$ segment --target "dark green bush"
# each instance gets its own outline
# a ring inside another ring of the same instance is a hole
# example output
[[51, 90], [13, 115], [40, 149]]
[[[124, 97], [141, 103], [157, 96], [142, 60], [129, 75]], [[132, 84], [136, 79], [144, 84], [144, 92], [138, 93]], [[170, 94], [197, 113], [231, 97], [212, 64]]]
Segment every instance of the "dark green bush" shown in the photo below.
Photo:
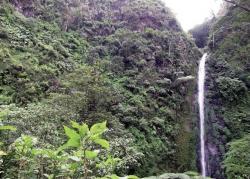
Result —
[[236, 179], [234, 178], [243, 179], [247, 179], [250, 175], [250, 155], [249, 151], [250, 145], [250, 136], [248, 135], [246, 135], [246, 136], [242, 138], [229, 143], [229, 151], [226, 153], [225, 158], [223, 162], [224, 166], [226, 172], [225, 172], [228, 179]]
[[246, 93], [247, 89], [244, 83], [244, 82], [241, 81], [237, 79], [233, 79], [228, 77], [220, 77], [216, 80], [216, 84], [217, 82], [219, 92], [223, 99], [225, 99], [225, 101], [231, 101], [229, 102], [235, 101], [239, 99], [240, 99], [240, 97]]

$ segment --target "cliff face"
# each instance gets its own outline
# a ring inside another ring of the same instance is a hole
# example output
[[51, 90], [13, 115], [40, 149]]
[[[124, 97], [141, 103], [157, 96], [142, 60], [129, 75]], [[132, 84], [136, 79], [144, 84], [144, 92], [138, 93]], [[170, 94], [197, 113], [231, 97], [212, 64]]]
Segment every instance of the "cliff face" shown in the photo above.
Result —
[[[183, 32], [170, 11], [159, 1], [122, 0], [66, 1], [62, 0], [52, 1], [33, 1], [13, 0], [9, 2], [2, 2], [0, 9], [0, 58], [1, 62], [0, 80], [1, 108], [8, 109], [9, 115], [5, 122], [18, 126], [18, 133], [10, 137], [10, 141], [22, 133], [31, 134], [43, 139], [43, 141], [56, 145], [63, 140], [62, 133], [59, 128], [73, 118], [77, 121], [91, 124], [106, 119], [110, 128], [107, 137], [112, 140], [112, 152], [122, 159], [116, 170], [118, 174], [136, 174], [140, 176], [146, 176], [160, 173], [164, 171], [179, 172], [190, 170], [195, 170], [194, 133], [191, 129], [192, 125], [193, 111], [192, 107], [196, 72], [198, 61], [201, 55], [193, 43]], [[14, 168], [6, 168], [5, 176], [12, 176]]]
[[[206, 123], [208, 127], [207, 132], [207, 144], [208, 148], [207, 152], [209, 156], [209, 170], [212, 177], [219, 178], [225, 178], [223, 164], [224, 153], [228, 151], [228, 143], [236, 139], [242, 138], [250, 132], [250, 115], [249, 110], [250, 106], [249, 99], [250, 59], [250, 39], [250, 13], [236, 6], [229, 6], [225, 15], [218, 19], [211, 31], [211, 35], [209, 43], [210, 56], [207, 62], [207, 74], [208, 76], [206, 85], [207, 95], [206, 105], [207, 121]], [[249, 1], [242, 1], [244, 0], [238, 2], [244, 6], [250, 6]]]

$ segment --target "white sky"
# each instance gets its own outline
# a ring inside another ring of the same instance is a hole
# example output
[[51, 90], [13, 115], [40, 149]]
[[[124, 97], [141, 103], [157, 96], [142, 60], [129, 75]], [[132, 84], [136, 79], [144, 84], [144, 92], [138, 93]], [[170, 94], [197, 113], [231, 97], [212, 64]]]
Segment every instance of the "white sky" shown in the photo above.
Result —
[[207, 17], [211, 17], [212, 12], [217, 13], [221, 4], [222, 0], [163, 0], [165, 3], [167, 7], [171, 8], [171, 9], [175, 15], [185, 31], [187, 31], [196, 25], [201, 24]]

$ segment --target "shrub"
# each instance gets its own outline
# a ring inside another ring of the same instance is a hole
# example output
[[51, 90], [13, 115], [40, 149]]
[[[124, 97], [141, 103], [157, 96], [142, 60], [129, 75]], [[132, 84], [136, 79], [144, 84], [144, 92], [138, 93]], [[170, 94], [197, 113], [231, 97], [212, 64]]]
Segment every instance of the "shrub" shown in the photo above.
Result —
[[228, 77], [219, 77], [216, 81], [217, 85], [219, 89], [219, 93], [222, 97], [224, 99], [231, 102], [239, 99], [240, 96], [244, 95], [247, 89], [244, 83], [241, 81], [237, 79], [233, 79]]
[[224, 166], [226, 172], [225, 172], [228, 179], [236, 179], [234, 178], [241, 179], [247, 179], [250, 175], [250, 155], [249, 151], [250, 145], [250, 135], [246, 135], [246, 136], [242, 138], [229, 143], [229, 151], [226, 153], [225, 158], [223, 162]]
[[[39, 147], [38, 139], [34, 137], [26, 135], [23, 135], [14, 142], [11, 146], [11, 159], [14, 164], [11, 169], [10, 175], [19, 178], [41, 178], [45, 177], [50, 178], [66, 178], [70, 177], [77, 178], [95, 178], [98, 176], [105, 176], [102, 178], [119, 178], [117, 175], [113, 174], [115, 167], [120, 159], [112, 157], [109, 153], [110, 146], [108, 141], [102, 137], [103, 133], [107, 130], [106, 122], [98, 123], [89, 128], [85, 123], [81, 124], [71, 121], [72, 129], [64, 125], [64, 131], [68, 139], [66, 143], [57, 148], [53, 147], [49, 144], [42, 144], [46, 147]], [[13, 127], [9, 126], [1, 127], [0, 129], [14, 129]], [[1, 156], [7, 154], [0, 151]], [[138, 178], [135, 176], [128, 176], [129, 178]]]

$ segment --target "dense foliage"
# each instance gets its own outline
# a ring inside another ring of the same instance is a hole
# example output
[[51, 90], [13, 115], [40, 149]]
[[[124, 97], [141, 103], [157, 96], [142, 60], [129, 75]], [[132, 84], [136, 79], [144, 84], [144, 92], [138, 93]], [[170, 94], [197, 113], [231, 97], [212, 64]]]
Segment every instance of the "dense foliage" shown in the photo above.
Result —
[[[35, 136], [40, 140], [34, 147], [46, 148], [49, 143], [50, 151], [58, 148], [65, 140], [62, 125], [69, 125], [71, 119], [91, 125], [106, 119], [109, 129], [105, 134], [105, 138], [110, 139], [110, 151], [115, 157], [120, 159], [114, 168], [114, 172], [121, 176], [132, 174], [147, 176], [161, 173], [165, 171], [182, 172], [189, 170], [196, 170], [195, 161], [195, 147], [194, 131], [190, 130], [192, 126], [193, 111], [191, 107], [194, 88], [194, 77], [200, 53], [191, 40], [182, 32], [180, 27], [170, 11], [159, 1], [122, 0], [99, 1], [42, 1], [38, 0], [30, 1], [3, 1], [0, 7], [0, 90], [1, 104], [0, 109], [8, 111], [3, 124], [17, 126], [17, 131], [13, 133], [5, 132], [1, 137], [7, 147], [20, 137], [18, 145], [23, 145], [27, 139], [31, 149], [33, 140], [25, 136]], [[13, 163], [11, 156], [6, 156], [3, 162], [3, 177], [11, 177], [18, 169], [18, 163]], [[95, 169], [91, 175], [99, 176]], [[47, 169], [49, 177], [51, 169]], [[38, 169], [31, 169], [27, 166], [29, 170], [33, 171]]]
[[[249, 111], [250, 105], [249, 79], [250, 75], [250, 53], [249, 55], [250, 48], [249, 29], [250, 13], [235, 6], [228, 6], [225, 12], [225, 16], [219, 18], [211, 30], [209, 45], [211, 53], [209, 58], [207, 61], [208, 76], [207, 81], [207, 126], [209, 126], [207, 130], [208, 142], [209, 149], [208, 152], [211, 157], [210, 163], [211, 175], [216, 178], [220, 178], [223, 177], [224, 169], [222, 166], [223, 157], [227, 150], [226, 145], [233, 140], [239, 139], [239, 142], [247, 139], [240, 139], [250, 133], [250, 115]], [[228, 153], [225, 160], [228, 165], [225, 173], [228, 178], [242, 178], [245, 173], [242, 167], [242, 174], [238, 169], [237, 173], [232, 174], [232, 169], [229, 164], [231, 159], [235, 157], [233, 152], [229, 152], [235, 150], [233, 146], [239, 145], [238, 146], [240, 151], [243, 146], [239, 146], [240, 145], [232, 142], [232, 147]], [[239, 1], [243, 6], [249, 6], [249, 1], [245, 0]]]
[[224, 162], [224, 166], [226, 171], [226, 175], [228, 179], [239, 178], [239, 179], [248, 178], [250, 175], [250, 155], [249, 151], [250, 145], [250, 136], [248, 135], [247, 135], [241, 139], [234, 141], [229, 144], [229, 151], [226, 153]]
[[[195, 144], [199, 143], [195, 139], [197, 133], [194, 95], [196, 86], [194, 81], [201, 53], [193, 42], [182, 30], [170, 10], [157, 0], [31, 0], [0, 0], [0, 128], [1, 132], [0, 171], [0, 178], [66, 178], [91, 178], [101, 177], [115, 179], [119, 176], [131, 175], [131, 178], [162, 174], [164, 172], [183, 172], [197, 169]], [[208, 43], [210, 54], [207, 60], [206, 102], [207, 146], [209, 157], [209, 173], [212, 177], [221, 178], [226, 176], [230, 178], [247, 176], [249, 165], [242, 158], [250, 153], [244, 152], [248, 146], [250, 94], [249, 43], [249, 13], [237, 7], [227, 6], [226, 15], [197, 27], [192, 33], [198, 46], [202, 47]], [[165, 174], [159, 177], [197, 178], [197, 172], [187, 172], [183, 174]], [[238, 151], [242, 151], [239, 166], [234, 167]], [[248, 0], [241, 0], [242, 5], [246, 5]], [[225, 148], [230, 141], [230, 148]]]
[[[95, 178], [98, 176], [104, 179], [109, 178], [114, 179], [119, 178], [117, 175], [113, 174], [115, 167], [120, 159], [112, 157], [109, 152], [110, 146], [109, 142], [101, 137], [106, 130], [106, 122], [98, 123], [94, 124], [90, 129], [87, 124], [79, 124], [71, 120], [72, 129], [64, 125], [64, 131], [68, 138], [66, 143], [57, 148], [49, 144], [43, 144], [39, 146], [39, 142], [37, 138], [27, 135], [23, 135], [14, 141], [9, 150], [9, 157], [11, 157], [10, 161], [13, 166], [5, 171], [5, 177], [13, 177], [21, 179], [24, 178], [50, 178], [48, 179], [57, 178]], [[11, 126], [1, 126], [0, 130], [15, 129]], [[0, 156], [4, 156], [8, 154], [0, 150]], [[136, 179], [136, 176], [128, 176], [127, 179]]]

